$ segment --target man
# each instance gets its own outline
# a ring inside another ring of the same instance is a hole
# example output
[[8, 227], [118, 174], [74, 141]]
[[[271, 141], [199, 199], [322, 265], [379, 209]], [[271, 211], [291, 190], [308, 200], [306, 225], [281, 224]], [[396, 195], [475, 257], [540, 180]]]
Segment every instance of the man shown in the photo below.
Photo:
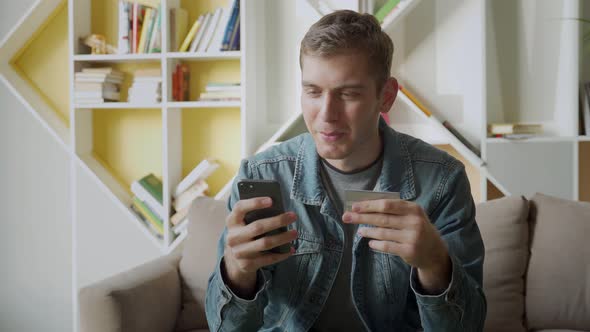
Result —
[[[452, 157], [417, 139], [394, 131], [380, 118], [380, 113], [389, 111], [397, 95], [398, 83], [390, 75], [394, 44], [373, 17], [349, 11], [339, 11], [324, 17], [311, 27], [301, 43], [300, 63], [302, 72], [302, 106], [304, 119], [309, 132], [243, 161], [237, 179], [275, 179], [281, 184], [287, 212], [277, 217], [259, 220], [248, 225], [242, 220], [247, 212], [272, 205], [268, 197], [238, 201], [237, 189], [233, 191], [229, 202], [230, 214], [220, 241], [218, 266], [209, 280], [206, 303], [206, 312], [211, 331], [417, 331], [482, 331], [487, 305], [482, 290], [483, 243], [474, 218], [475, 210], [463, 165]], [[343, 193], [345, 189], [360, 189], [401, 193], [401, 200], [386, 199], [356, 203], [350, 212], [343, 212]], [[292, 242], [291, 252], [284, 254], [267, 253], [267, 249]], [[286, 225], [290, 230], [274, 236], [256, 237]]]

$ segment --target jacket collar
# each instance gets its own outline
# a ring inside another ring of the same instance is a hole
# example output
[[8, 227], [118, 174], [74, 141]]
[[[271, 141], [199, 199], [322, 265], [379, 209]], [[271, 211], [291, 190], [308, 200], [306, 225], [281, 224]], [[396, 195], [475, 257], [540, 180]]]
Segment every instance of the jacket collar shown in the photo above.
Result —
[[[379, 119], [379, 129], [383, 137], [384, 151], [382, 171], [377, 181], [375, 191], [400, 192], [401, 199], [410, 200], [416, 197], [414, 176], [412, 168], [412, 161], [407, 146], [406, 137], [398, 133], [386, 124], [384, 120]], [[320, 159], [316, 149], [315, 142], [310, 134], [305, 134], [297, 155], [291, 194], [291, 198], [304, 204], [320, 206], [326, 196], [320, 176]]]

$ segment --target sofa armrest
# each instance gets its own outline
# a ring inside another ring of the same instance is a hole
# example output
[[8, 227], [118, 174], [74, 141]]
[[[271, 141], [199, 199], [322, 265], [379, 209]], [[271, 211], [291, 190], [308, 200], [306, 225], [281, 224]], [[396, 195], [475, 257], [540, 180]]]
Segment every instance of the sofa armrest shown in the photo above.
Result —
[[105, 332], [160, 331], [173, 331], [181, 305], [181, 284], [178, 266], [180, 255], [176, 254], [162, 257], [132, 269], [83, 288], [79, 291], [80, 331], [85, 332], [91, 332], [100, 331]]

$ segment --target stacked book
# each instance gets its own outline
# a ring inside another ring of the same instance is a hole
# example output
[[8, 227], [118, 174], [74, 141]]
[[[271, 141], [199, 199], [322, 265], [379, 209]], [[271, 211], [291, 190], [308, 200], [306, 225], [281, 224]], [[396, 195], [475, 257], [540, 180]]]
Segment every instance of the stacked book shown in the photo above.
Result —
[[[178, 52], [211, 52], [235, 50], [240, 50], [240, 15], [239, 0], [233, 0], [230, 6], [223, 8], [217, 8], [214, 12], [205, 13], [199, 16], [192, 25], [182, 42], [178, 48]], [[172, 39], [172, 45], [177, 44], [180, 39], [178, 32], [184, 29], [176, 25], [178, 21], [182, 21], [185, 16], [181, 10], [175, 10], [171, 15], [170, 21], [174, 21]], [[172, 15], [175, 15], [173, 20]]]
[[161, 86], [162, 80], [161, 71], [158, 67], [154, 69], [140, 69], [136, 71], [135, 70], [133, 83], [128, 92], [128, 102], [133, 103], [138, 103], [142, 104], [149, 103], [159, 103], [161, 100]]
[[493, 137], [498, 137], [512, 139], [522, 139], [529, 138], [541, 135], [543, 132], [543, 128], [541, 124], [531, 123], [493, 123], [488, 125], [488, 136]]
[[221, 83], [211, 82], [206, 85], [206, 90], [200, 94], [199, 100], [204, 101], [241, 101], [241, 86], [239, 82], [235, 83]]
[[150, 173], [139, 180], [133, 182], [131, 186], [131, 190], [134, 195], [131, 207], [134, 212], [138, 215], [156, 237], [162, 239], [164, 232], [163, 225], [163, 221], [166, 214], [163, 206], [162, 183], [154, 174]]
[[80, 72], [75, 72], [74, 94], [75, 104], [89, 104], [102, 103], [106, 101], [120, 101], [120, 85], [123, 81], [125, 75], [121, 72], [117, 71], [110, 67], [104, 67], [100, 68], [85, 68]]
[[160, 0], [119, 0], [118, 35], [118, 51], [120, 54], [137, 53], [157, 53], [161, 52], [161, 33], [162, 17]]
[[178, 235], [185, 231], [188, 224], [187, 216], [192, 202], [199, 197], [207, 195], [208, 185], [205, 181], [219, 166], [213, 159], [205, 159], [198, 164], [177, 186], [174, 190], [172, 204], [174, 208], [175, 212], [171, 218], [172, 230], [174, 234]]

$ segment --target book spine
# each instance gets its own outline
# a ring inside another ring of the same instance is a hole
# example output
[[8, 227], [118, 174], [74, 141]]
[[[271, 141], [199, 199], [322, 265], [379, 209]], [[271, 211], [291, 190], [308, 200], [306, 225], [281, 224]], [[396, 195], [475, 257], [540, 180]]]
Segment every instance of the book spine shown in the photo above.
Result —
[[148, 36], [148, 30], [150, 25], [152, 21], [151, 16], [152, 18], [153, 9], [151, 8], [147, 8], [145, 12], [144, 18], [142, 24], [139, 43], [138, 48], [138, 53], [144, 53], [145, 48], [146, 40]]
[[136, 197], [133, 198], [133, 203], [135, 206], [139, 211], [143, 217], [147, 220], [157, 229], [158, 233], [162, 234], [164, 233], [163, 228], [163, 222], [149, 210], [145, 204]]
[[143, 178], [138, 181], [140, 185], [144, 188], [145, 188], [161, 205], [163, 201], [162, 186], [161, 182], [152, 174], [149, 175]]
[[132, 53], [137, 53], [138, 37], [138, 19], [139, 5], [138, 3], [134, 3], [132, 9], [133, 7], [132, 20]]
[[376, 13], [374, 16], [380, 22], [378, 23], [383, 23], [384, 19], [395, 7], [400, 1], [401, 0], [388, 0]]
[[208, 48], [213, 38], [213, 34], [217, 27], [220, 17], [222, 13], [222, 8], [217, 8], [211, 18], [206, 32], [205, 32], [202, 40], [200, 44], [199, 43], [198, 51], [203, 52], [205, 52]]
[[189, 32], [185, 38], [181, 46], [178, 51], [179, 52], [186, 52], [191, 42], [195, 36], [200, 25], [200, 19], [197, 19], [194, 23]]
[[134, 181], [132, 184], [131, 189], [134, 195], [136, 196], [147, 204], [151, 211], [158, 215], [160, 219], [163, 219], [166, 214], [163, 205], [157, 201], [155, 197], [149, 192], [138, 182]]
[[125, 54], [129, 53], [129, 38], [128, 34], [129, 28], [129, 17], [128, 6], [123, 0], [119, 0], [118, 13], [118, 19], [119, 17], [118, 26], [118, 53]]
[[229, 50], [239, 50], [240, 48], [240, 19], [238, 16], [238, 19], [232, 35], [230, 43]]
[[399, 90], [413, 102], [427, 117], [431, 117], [433, 115], [432, 114], [416, 97], [405, 88], [404, 87], [400, 85]]
[[222, 51], [225, 51], [229, 49], [231, 36], [233, 29], [234, 26], [238, 16], [239, 16], [239, 0], [234, 0], [233, 6], [232, 9], [231, 16], [226, 26], [221, 48]]
[[181, 90], [182, 100], [187, 102], [190, 98], [189, 92], [190, 76], [190, 72], [188, 67], [186, 64], [182, 64], [181, 67]]
[[189, 47], [188, 52], [195, 52], [201, 40], [205, 30], [206, 30], [211, 16], [209, 12], [206, 14], [199, 17], [199, 21], [201, 22], [200, 26], [190, 46]]
[[161, 12], [161, 8], [159, 7], [154, 11], [153, 18], [153, 23], [151, 27], [150, 28], [149, 36], [149, 41], [147, 44], [146, 49], [146, 53], [156, 53], [155, 47], [158, 37], [158, 35], [160, 31]]

